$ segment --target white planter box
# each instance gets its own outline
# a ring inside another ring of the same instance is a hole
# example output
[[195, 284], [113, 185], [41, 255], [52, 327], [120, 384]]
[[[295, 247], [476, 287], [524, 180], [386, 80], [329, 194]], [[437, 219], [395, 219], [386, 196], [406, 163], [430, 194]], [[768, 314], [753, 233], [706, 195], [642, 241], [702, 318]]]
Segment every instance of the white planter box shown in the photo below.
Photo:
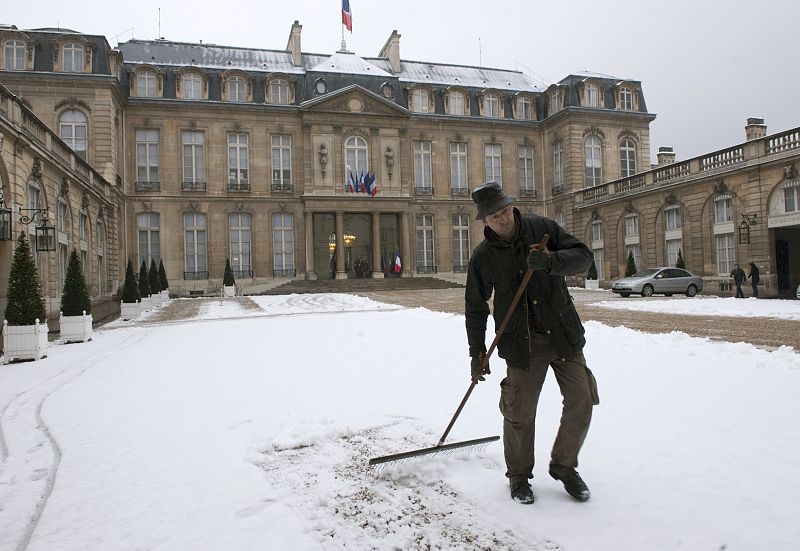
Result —
[[223, 286], [223, 290], [224, 296], [229, 297], [234, 297], [235, 295], [236, 287], [234, 286]]
[[141, 298], [140, 307], [140, 312], [151, 309], [154, 305], [155, 306], [151, 298], [152, 297], [143, 297]]
[[82, 314], [84, 315], [74, 316], [64, 316], [62, 312], [59, 319], [60, 327], [60, 338], [63, 343], [78, 342], [86, 342], [92, 340], [93, 336], [92, 321], [93, 321], [92, 314]]
[[141, 311], [140, 303], [129, 303], [121, 302], [121, 308], [120, 317], [124, 320], [129, 320], [138, 317]]
[[160, 292], [162, 302], [165, 302], [169, 300], [169, 290], [167, 289], [163, 290]]
[[35, 325], [11, 326], [4, 319], [3, 326], [4, 350], [3, 362], [7, 363], [12, 360], [23, 359], [28, 359], [37, 360], [46, 357], [46, 353], [48, 346], [48, 339], [47, 341], [48, 329], [46, 323], [39, 323], [38, 318]]
[[599, 280], [591, 280], [587, 279], [586, 281], [585, 279], [585, 289], [599, 289]]

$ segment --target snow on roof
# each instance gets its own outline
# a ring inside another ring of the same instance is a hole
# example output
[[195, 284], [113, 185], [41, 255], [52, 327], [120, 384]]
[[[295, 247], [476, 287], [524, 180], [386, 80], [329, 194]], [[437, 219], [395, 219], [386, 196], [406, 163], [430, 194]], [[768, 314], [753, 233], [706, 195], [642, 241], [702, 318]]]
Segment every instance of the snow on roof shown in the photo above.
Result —
[[522, 90], [534, 92], [540, 92], [541, 88], [530, 78], [521, 72], [501, 69], [467, 66], [440, 64], [412, 61], [401, 61], [401, 68], [400, 81], [424, 82], [436, 84], [457, 85], [466, 87], [491, 88], [509, 90]]
[[342, 73], [364, 75], [374, 75], [387, 77], [391, 77], [392, 74], [382, 69], [376, 65], [361, 58], [350, 52], [345, 52], [339, 51], [322, 62], [309, 68], [309, 70], [324, 72]]

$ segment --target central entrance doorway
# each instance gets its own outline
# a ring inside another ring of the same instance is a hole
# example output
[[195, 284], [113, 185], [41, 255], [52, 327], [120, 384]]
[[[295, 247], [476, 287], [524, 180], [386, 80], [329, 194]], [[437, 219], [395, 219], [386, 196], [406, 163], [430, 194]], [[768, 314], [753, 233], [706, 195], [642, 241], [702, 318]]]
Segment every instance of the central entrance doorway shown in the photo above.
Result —
[[[314, 213], [313, 218], [313, 250], [315, 270], [318, 279], [335, 279], [337, 272], [344, 271], [349, 279], [372, 278], [374, 272], [381, 272], [386, 275], [400, 246], [398, 227], [398, 214], [379, 214], [378, 233], [374, 236], [373, 227], [373, 213], [343, 213], [342, 236], [336, 236], [336, 213]], [[343, 247], [342, 255], [344, 263], [342, 268], [338, 267], [339, 258], [337, 247]], [[376, 239], [378, 259], [375, 258], [376, 250]]]

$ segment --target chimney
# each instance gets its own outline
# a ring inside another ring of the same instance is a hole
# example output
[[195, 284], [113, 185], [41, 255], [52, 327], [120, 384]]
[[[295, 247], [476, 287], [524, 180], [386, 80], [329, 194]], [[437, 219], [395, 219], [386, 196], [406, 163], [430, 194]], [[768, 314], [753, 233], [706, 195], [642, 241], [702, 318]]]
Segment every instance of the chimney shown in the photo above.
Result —
[[400, 36], [395, 29], [392, 33], [381, 50], [378, 55], [379, 57], [388, 58], [392, 72], [397, 75], [401, 70], [400, 64], [399, 43]]
[[659, 147], [657, 155], [657, 166], [662, 166], [674, 163], [675, 161], [675, 154], [672, 147], [668, 147]]
[[764, 118], [748, 118], [745, 128], [746, 136], [746, 141], [749, 141], [765, 137], [767, 132], [767, 127], [764, 123]]
[[292, 54], [293, 65], [297, 67], [302, 66], [301, 45], [301, 35], [302, 25], [300, 25], [298, 20], [295, 20], [292, 26], [289, 39], [287, 45], [286, 50]]

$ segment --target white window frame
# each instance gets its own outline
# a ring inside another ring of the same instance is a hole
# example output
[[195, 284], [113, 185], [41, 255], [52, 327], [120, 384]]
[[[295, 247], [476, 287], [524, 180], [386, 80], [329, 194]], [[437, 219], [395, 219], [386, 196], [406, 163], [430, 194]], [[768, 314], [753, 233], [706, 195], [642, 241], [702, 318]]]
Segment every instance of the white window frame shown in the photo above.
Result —
[[525, 96], [519, 96], [515, 98], [515, 118], [519, 120], [532, 120], [532, 105], [530, 97]]
[[528, 194], [533, 194], [535, 190], [534, 155], [534, 149], [533, 145], [518, 145], [517, 149], [518, 153], [518, 186], [520, 191], [528, 192]]
[[242, 76], [234, 76], [227, 79], [227, 100], [233, 102], [247, 102], [247, 82]]
[[76, 154], [84, 160], [87, 160], [88, 150], [88, 119], [85, 114], [81, 111], [73, 109], [65, 111], [59, 116], [59, 136]]
[[597, 86], [592, 83], [588, 83], [585, 88], [586, 98], [586, 106], [588, 107], [595, 108], [599, 107], [599, 90]]
[[593, 248], [592, 250], [594, 262], [597, 273], [597, 277], [598, 281], [602, 281], [604, 278], [604, 248]]
[[417, 214], [415, 218], [416, 252], [416, 265], [418, 271], [428, 272], [435, 267], [435, 250], [433, 214]]
[[423, 88], [415, 87], [412, 91], [412, 111], [418, 113], [430, 113], [430, 96], [428, 90]]
[[630, 252], [633, 252], [634, 261], [636, 266], [636, 270], [638, 271], [642, 270], [641, 259], [641, 248], [639, 243], [633, 243], [625, 246], [625, 261], [627, 264], [627, 259]]
[[667, 239], [665, 243], [665, 252], [666, 258], [665, 257], [666, 264], [664, 265], [674, 267], [677, 263], [677, 257], [678, 251], [682, 251], [682, 238], [677, 238], [675, 239]]
[[495, 181], [502, 187], [502, 149], [500, 144], [484, 144], [484, 164], [485, 180], [486, 182]]
[[271, 135], [271, 158], [272, 190], [278, 190], [287, 191], [292, 189], [292, 155], [291, 136], [283, 134]]
[[624, 216], [624, 236], [626, 239], [633, 238], [638, 238], [640, 233], [639, 226], [639, 215], [635, 213], [629, 213]]
[[158, 94], [157, 89], [157, 76], [155, 72], [147, 69], [137, 72], [136, 77], [136, 97], [157, 97]]
[[135, 131], [136, 147], [136, 167], [137, 171], [136, 176], [138, 182], [160, 182], [159, 163], [159, 143], [160, 139], [159, 130], [155, 129], [139, 129]]
[[664, 211], [665, 217], [665, 227], [666, 231], [673, 231], [682, 230], [682, 219], [680, 206], [676, 205], [665, 207]]
[[554, 191], [563, 191], [564, 187], [564, 176], [563, 153], [563, 145], [561, 141], [557, 141], [554, 145], [553, 155], [554, 177]]
[[273, 216], [273, 270], [287, 274], [295, 270], [294, 257], [294, 243], [293, 222], [294, 218], [291, 213], [275, 213]]
[[9, 39], [4, 44], [4, 70], [25, 70], [26, 66], [25, 61], [26, 47], [24, 41], [13, 39]]
[[629, 111], [633, 109], [633, 93], [631, 88], [627, 87], [622, 87], [619, 91], [620, 109]]
[[[197, 274], [192, 279], [207, 279], [208, 275], [207, 240], [207, 218], [205, 213], [184, 213], [183, 217], [184, 227], [184, 247], [185, 273]], [[206, 277], [201, 277], [202, 273]]]
[[783, 185], [783, 195], [784, 213], [796, 212], [800, 211], [800, 182], [791, 182]]
[[550, 97], [549, 114], [551, 116], [556, 113], [560, 110], [560, 90], [555, 90]]
[[137, 213], [137, 241], [139, 264], [144, 259], [149, 266], [150, 260], [155, 260], [157, 266], [160, 262], [160, 214], [152, 212]]
[[231, 267], [234, 272], [234, 277], [252, 277], [252, 217], [250, 213], [239, 212], [229, 213], [229, 246]]
[[715, 234], [715, 241], [717, 270], [717, 274], [721, 276], [729, 276], [735, 263], [735, 242], [733, 233]]
[[470, 245], [469, 232], [470, 216], [465, 213], [457, 213], [452, 215], [451, 219], [452, 223], [452, 254], [454, 271], [465, 271], [469, 262], [471, 246]]
[[464, 92], [456, 90], [448, 91], [448, 114], [462, 116], [466, 115], [466, 108], [467, 104]]
[[414, 186], [416, 190], [432, 190], [433, 186], [432, 177], [432, 142], [416, 140], [413, 143], [414, 171]]
[[249, 175], [249, 135], [246, 133], [239, 133], [232, 132], [228, 134], [228, 186], [229, 190], [240, 191], [250, 190]]
[[714, 224], [721, 224], [733, 222], [732, 197], [728, 195], [719, 196], [714, 199]]
[[467, 143], [461, 142], [450, 142], [450, 149], [451, 191], [468, 191], [468, 148]]
[[631, 138], [624, 138], [620, 144], [620, 177], [624, 178], [635, 175], [637, 170], [636, 161], [636, 144]]
[[597, 186], [601, 184], [603, 179], [602, 172], [603, 168], [602, 155], [602, 143], [599, 137], [593, 134], [588, 136], [584, 140], [585, 179], [585, 186], [589, 188]]
[[345, 159], [345, 165], [344, 184], [346, 189], [348, 189], [348, 176], [351, 172], [354, 178], [358, 179], [361, 172], [367, 173], [368, 169], [369, 150], [366, 140], [360, 136], [350, 136], [345, 141], [344, 149]]
[[269, 89], [270, 103], [278, 105], [288, 105], [290, 98], [288, 81], [281, 79], [272, 79], [269, 84]]
[[182, 98], [189, 100], [199, 100], [203, 99], [203, 81], [202, 76], [194, 72], [186, 72], [181, 76], [182, 90]]
[[483, 111], [482, 116], [490, 118], [497, 118], [501, 117], [501, 110], [500, 97], [494, 93], [485, 93], [481, 99]]
[[62, 66], [64, 72], [69, 72], [80, 73], [84, 72], [84, 47], [80, 44], [72, 42], [64, 44], [62, 48]]
[[105, 292], [106, 284], [105, 248], [106, 240], [105, 226], [99, 221], [95, 223], [96, 233], [96, 242], [95, 247], [97, 264], [95, 276], [96, 278], [96, 295], [102, 296]]
[[593, 248], [602, 248], [604, 240], [604, 225], [602, 221], [595, 221], [591, 223], [592, 236], [592, 240]]
[[204, 131], [188, 130], [181, 131], [182, 140], [183, 184], [205, 184], [205, 156], [204, 152], [205, 136]]
[[557, 211], [555, 215], [555, 222], [563, 228], [566, 229], [565, 224], [565, 216], [563, 211]]

